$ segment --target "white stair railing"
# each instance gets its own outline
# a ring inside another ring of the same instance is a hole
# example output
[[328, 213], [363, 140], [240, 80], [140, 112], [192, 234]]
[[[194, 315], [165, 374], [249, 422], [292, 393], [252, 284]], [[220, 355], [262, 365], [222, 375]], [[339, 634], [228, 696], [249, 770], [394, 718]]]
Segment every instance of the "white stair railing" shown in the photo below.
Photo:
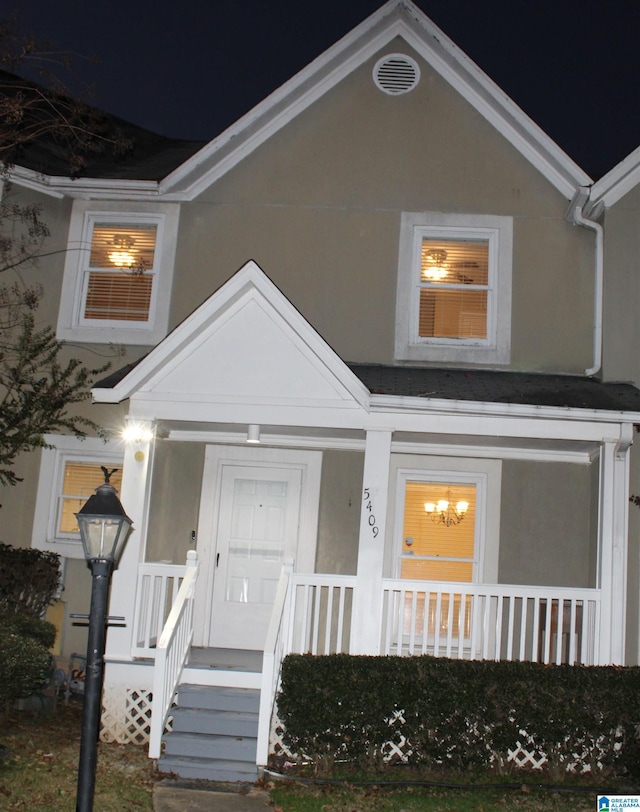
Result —
[[287, 562], [282, 568], [264, 647], [257, 742], [257, 766], [265, 767], [268, 761], [271, 720], [280, 677], [280, 670], [282, 661], [287, 652], [289, 634], [285, 624], [290, 617], [290, 592], [289, 588], [293, 565]]
[[151, 725], [149, 744], [149, 757], [156, 759], [160, 757], [162, 736], [173, 698], [187, 660], [193, 636], [193, 609], [198, 568], [197, 553], [190, 550], [187, 554], [186, 571], [176, 598], [163, 629], [155, 651]]

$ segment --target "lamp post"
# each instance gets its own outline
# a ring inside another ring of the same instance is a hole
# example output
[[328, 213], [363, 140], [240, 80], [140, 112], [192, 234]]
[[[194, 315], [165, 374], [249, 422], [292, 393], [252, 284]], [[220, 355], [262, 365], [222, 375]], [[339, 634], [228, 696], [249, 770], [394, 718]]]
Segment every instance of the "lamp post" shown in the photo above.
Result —
[[132, 525], [119, 500], [115, 488], [108, 482], [112, 472], [103, 467], [105, 481], [88, 500], [76, 515], [79, 527], [85, 557], [92, 572], [92, 584], [82, 724], [77, 791], [76, 812], [91, 812], [93, 805], [100, 717], [106, 629], [106, 614], [110, 579], [114, 567], [118, 563]]

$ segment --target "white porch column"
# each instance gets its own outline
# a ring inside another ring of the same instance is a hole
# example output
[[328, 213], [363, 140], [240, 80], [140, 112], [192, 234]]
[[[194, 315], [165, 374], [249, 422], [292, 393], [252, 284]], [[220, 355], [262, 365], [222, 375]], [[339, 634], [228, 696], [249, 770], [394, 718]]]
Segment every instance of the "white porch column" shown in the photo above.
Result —
[[599, 585], [602, 591], [601, 626], [598, 663], [623, 665], [625, 661], [626, 606], [629, 488], [629, 449], [632, 442], [633, 428], [631, 424], [623, 424], [619, 441], [605, 440], [601, 449], [600, 476], [599, 569]]
[[382, 584], [391, 446], [391, 430], [369, 430], [366, 437], [357, 572], [357, 578], [353, 609], [351, 633], [351, 654], [379, 654], [382, 614]]
[[138, 428], [147, 432], [152, 439], [125, 443], [122, 486], [119, 497], [125, 511], [133, 522], [133, 529], [129, 536], [119, 565], [113, 575], [108, 613], [112, 616], [124, 616], [125, 627], [112, 626], [108, 629], [105, 660], [131, 660], [131, 637], [133, 632], [135, 600], [138, 575], [138, 564], [144, 560], [146, 544], [146, 530], [153, 456], [155, 445], [153, 421], [127, 417], [128, 428], [133, 423]]

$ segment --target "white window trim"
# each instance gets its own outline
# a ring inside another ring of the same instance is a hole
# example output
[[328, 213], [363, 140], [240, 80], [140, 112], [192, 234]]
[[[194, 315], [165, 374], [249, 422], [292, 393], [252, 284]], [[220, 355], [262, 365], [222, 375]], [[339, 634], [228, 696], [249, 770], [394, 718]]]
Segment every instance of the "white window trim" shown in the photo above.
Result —
[[[169, 311], [176, 251], [179, 213], [179, 204], [145, 204], [143, 212], [137, 204], [120, 202], [109, 205], [102, 202], [75, 200], [72, 207], [57, 330], [57, 339], [96, 343], [118, 343], [153, 346], [163, 339], [168, 331]], [[157, 224], [156, 253], [154, 260], [155, 274], [149, 318], [147, 322], [137, 324], [119, 321], [107, 322], [87, 321], [82, 318], [82, 295], [83, 273], [88, 262], [93, 224], [98, 222], [140, 224]]]
[[[395, 359], [401, 361], [431, 361], [441, 363], [508, 364], [510, 360], [513, 229], [513, 219], [508, 216], [452, 214], [433, 212], [404, 212], [401, 219], [396, 314]], [[448, 239], [486, 239], [489, 243], [489, 296], [487, 318], [487, 339], [447, 339], [419, 337], [417, 328], [419, 304], [421, 243], [424, 237]]]
[[32, 536], [32, 547], [38, 549], [57, 553], [66, 558], [84, 559], [84, 554], [79, 534], [57, 533], [56, 523], [57, 513], [57, 501], [62, 489], [62, 480], [66, 461], [97, 462], [122, 469], [124, 454], [121, 442], [105, 442], [96, 438], [87, 438], [83, 440], [74, 437], [59, 435], [45, 435], [45, 442], [53, 447], [42, 450]]

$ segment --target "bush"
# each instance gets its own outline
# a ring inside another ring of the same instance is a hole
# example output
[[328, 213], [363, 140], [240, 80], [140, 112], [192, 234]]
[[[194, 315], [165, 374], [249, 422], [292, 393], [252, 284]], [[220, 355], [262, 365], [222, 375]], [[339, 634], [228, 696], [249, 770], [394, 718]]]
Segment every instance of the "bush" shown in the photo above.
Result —
[[17, 636], [26, 637], [34, 640], [46, 649], [52, 648], [55, 642], [56, 634], [56, 628], [52, 623], [33, 616], [24, 614], [13, 613], [11, 614], [0, 614], [0, 628], [6, 632]]
[[0, 542], [0, 613], [23, 613], [37, 617], [41, 617], [52, 602], [59, 587], [60, 571], [60, 560], [57, 554], [29, 548], [15, 548]]
[[45, 647], [31, 637], [18, 635], [0, 628], [0, 650], [3, 654], [0, 658], [0, 703], [4, 704], [13, 700], [27, 697], [47, 684], [50, 678], [52, 667], [52, 660], [51, 656]]
[[291, 751], [312, 758], [318, 770], [327, 771], [336, 760], [345, 760], [360, 766], [377, 766], [390, 760], [394, 744], [410, 755], [410, 763], [433, 769], [514, 769], [509, 753], [524, 748], [546, 759], [546, 767], [558, 779], [570, 769], [604, 775], [614, 771], [637, 779], [640, 775], [638, 731], [640, 720], [640, 668], [557, 666], [518, 662], [463, 661], [428, 657], [375, 657], [290, 655], [283, 663], [281, 691], [278, 697], [279, 716], [284, 726], [284, 740]]

